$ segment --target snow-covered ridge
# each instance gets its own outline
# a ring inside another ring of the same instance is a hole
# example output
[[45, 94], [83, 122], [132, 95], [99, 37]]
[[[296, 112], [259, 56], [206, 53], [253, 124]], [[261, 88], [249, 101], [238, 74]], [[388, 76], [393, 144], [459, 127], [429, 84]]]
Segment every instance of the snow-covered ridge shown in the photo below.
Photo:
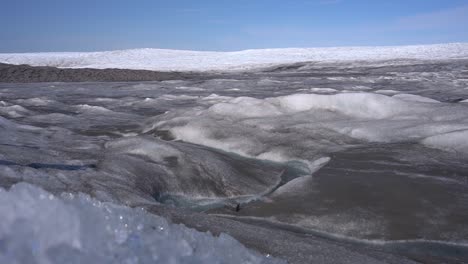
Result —
[[232, 52], [212, 52], [154, 49], [139, 49], [97, 52], [65, 52], [0, 54], [0, 62], [12, 64], [28, 64], [34, 66], [49, 66], [67, 68], [91, 68], [102, 69], [106, 68], [139, 69], [165, 71], [201, 71], [224, 70], [242, 70], [278, 64], [312, 61], [327, 62], [364, 60], [371, 61], [402, 59], [426, 59], [435, 60], [468, 58], [468, 43], [453, 43], [449, 44], [424, 45], [402, 46], [364, 47], [301, 48], [269, 49], [248, 50]]

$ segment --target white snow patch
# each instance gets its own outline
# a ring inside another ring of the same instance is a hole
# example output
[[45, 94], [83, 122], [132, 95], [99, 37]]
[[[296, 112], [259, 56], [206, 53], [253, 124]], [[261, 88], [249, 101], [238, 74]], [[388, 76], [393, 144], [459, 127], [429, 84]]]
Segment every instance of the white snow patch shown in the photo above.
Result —
[[383, 89], [381, 90], [374, 91], [376, 92], [374, 93], [389, 95], [398, 94], [399, 92], [399, 91], [387, 89]]
[[310, 91], [314, 93], [333, 93], [337, 92], [337, 90], [332, 88], [310, 88]]

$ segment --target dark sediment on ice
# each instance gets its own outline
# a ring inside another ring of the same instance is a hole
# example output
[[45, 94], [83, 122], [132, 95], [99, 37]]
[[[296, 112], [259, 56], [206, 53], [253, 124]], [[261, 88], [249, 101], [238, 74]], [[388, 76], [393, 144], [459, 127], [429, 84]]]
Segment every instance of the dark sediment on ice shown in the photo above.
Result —
[[88, 68], [78, 69], [70, 69], [50, 67], [37, 67], [26, 65], [13, 65], [0, 63], [0, 82], [11, 83], [24, 83], [47, 82], [109, 82], [132, 81], [146, 81], [181, 80], [197, 76], [193, 73], [167, 72], [162, 72], [143, 70], [111, 69], [92, 69]]

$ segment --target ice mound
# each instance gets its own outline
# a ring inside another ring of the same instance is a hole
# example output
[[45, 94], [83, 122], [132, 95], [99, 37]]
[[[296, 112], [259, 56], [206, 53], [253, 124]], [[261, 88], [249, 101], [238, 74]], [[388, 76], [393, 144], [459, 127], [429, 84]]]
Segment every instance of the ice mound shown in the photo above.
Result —
[[0, 54], [0, 62], [14, 64], [29, 64], [35, 66], [49, 66], [69, 68], [108, 68], [137, 69], [173, 71], [243, 70], [282, 64], [313, 61], [326, 62], [363, 60], [376, 61], [402, 59], [410, 59], [441, 60], [468, 58], [468, 44], [462, 43], [449, 44], [382, 47], [346, 47], [324, 48], [302, 48], [268, 49], [248, 50], [233, 52], [210, 52], [152, 49], [140, 49], [113, 51], [80, 53], [80, 52], [32, 53], [14, 54]]
[[397, 114], [408, 108], [407, 105], [402, 103], [398, 100], [393, 100], [386, 96], [376, 94], [360, 93], [351, 93], [347, 94], [326, 95], [304, 94], [297, 94], [271, 99], [269, 100], [277, 104], [287, 112], [297, 112], [317, 109], [322, 110], [327, 110], [337, 112], [357, 118], [374, 118], [376, 119], [389, 117]]
[[375, 93], [383, 94], [387, 95], [391, 95], [398, 94], [399, 92], [399, 91], [388, 89], [383, 89], [375, 91]]
[[271, 116], [280, 115], [283, 113], [279, 107], [265, 100], [247, 97], [237, 97], [225, 103], [221, 103], [213, 105], [209, 110], [216, 114], [228, 116], [245, 117], [256, 117]]
[[[310, 172], [305, 164], [287, 164], [251, 159], [188, 143], [166, 141], [150, 136], [129, 136], [114, 140], [107, 137], [100, 137], [90, 141], [90, 137], [76, 134], [67, 129], [55, 127], [43, 128], [20, 125], [13, 121], [0, 117], [0, 174], [3, 179], [8, 179], [5, 186], [18, 181], [24, 181], [45, 187], [49, 191], [56, 193], [69, 189], [89, 193], [101, 200], [118, 202], [128, 205], [144, 202], [149, 203], [159, 202], [200, 209], [248, 201], [259, 198], [271, 192], [286, 181]], [[72, 135], [74, 140], [65, 140]], [[47, 118], [53, 118], [51, 113]], [[79, 152], [90, 153], [84, 155]]]
[[439, 102], [429, 98], [413, 95], [407, 95], [399, 97], [394, 97], [399, 100], [384, 95], [368, 93], [341, 93], [333, 95], [305, 94], [295, 94], [286, 96], [262, 99], [258, 99], [249, 97], [238, 97], [216, 104], [209, 108], [211, 112], [232, 117], [254, 117], [275, 116], [295, 113], [312, 110], [323, 110], [337, 112], [355, 118], [368, 118], [375, 119], [388, 118], [406, 112], [412, 111], [417, 114], [426, 110], [416, 104], [411, 105], [403, 101], [426, 102]]
[[103, 113], [107, 113], [112, 112], [112, 111], [104, 107], [98, 106], [96, 106], [85, 104], [81, 105], [78, 105], [77, 108], [80, 111], [84, 112], [88, 112]]
[[[407, 94], [393, 97], [374, 93], [341, 93], [330, 95], [308, 94], [299, 94], [261, 99], [249, 97], [226, 98], [211, 101], [204, 109], [198, 107], [193, 109], [172, 111], [147, 121], [144, 131], [168, 131], [177, 139], [225, 150], [245, 156], [279, 161], [300, 160], [313, 161], [348, 146], [363, 144], [370, 142], [394, 143], [401, 142], [422, 142], [425, 138], [468, 129], [468, 108], [463, 104], [454, 104], [442, 103], [425, 97]], [[431, 146], [446, 149], [439, 144], [431, 144]]]
[[139, 136], [117, 139], [106, 144], [106, 153], [104, 159], [98, 165], [99, 170], [117, 176], [134, 185], [132, 189], [141, 192], [149, 199], [188, 207], [215, 204], [219, 204], [233, 200], [244, 202], [261, 196], [271, 192], [284, 180], [283, 175], [287, 169], [286, 165], [249, 159], [200, 146], [181, 142], [169, 142], [150, 137]]
[[6, 116], [10, 118], [18, 118], [26, 116], [31, 114], [31, 111], [19, 105], [10, 105], [6, 106], [0, 106], [0, 115]]
[[326, 94], [328, 93], [332, 93], [339, 92], [335, 89], [331, 88], [310, 88], [310, 91], [314, 93], [322, 93]]
[[19, 103], [23, 105], [32, 106], [46, 106], [51, 104], [56, 103], [56, 101], [49, 99], [45, 97], [41, 97], [43, 98], [35, 98], [21, 99], [15, 100]]
[[82, 194], [75, 195], [67, 194], [57, 197], [41, 189], [28, 184], [21, 183], [13, 186], [9, 191], [0, 188], [0, 214], [3, 218], [0, 222], [0, 263], [36, 263], [40, 264], [61, 263], [249, 263], [285, 263], [279, 260], [268, 257], [247, 249], [233, 238], [225, 234], [215, 237], [208, 233], [202, 233], [183, 226], [170, 223], [162, 217], [152, 215], [141, 209], [118, 206], [113, 204], [100, 202]]

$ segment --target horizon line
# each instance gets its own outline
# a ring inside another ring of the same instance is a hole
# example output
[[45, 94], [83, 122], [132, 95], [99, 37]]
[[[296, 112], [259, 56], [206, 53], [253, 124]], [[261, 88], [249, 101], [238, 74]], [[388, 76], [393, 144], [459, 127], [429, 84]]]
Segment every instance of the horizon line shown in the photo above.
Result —
[[441, 42], [439, 43], [410, 44], [394, 45], [346, 45], [326, 46], [290, 47], [276, 48], [272, 47], [268, 48], [253, 48], [237, 50], [228, 51], [216, 50], [199, 50], [181, 49], [159, 48], [142, 47], [142, 48], [115, 49], [104, 50], [82, 51], [41, 51], [19, 52], [0, 52], [0, 54], [27, 54], [50, 53], [91, 53], [114, 52], [124, 51], [141, 50], [163, 50], [170, 51], [189, 52], [212, 53], [232, 53], [249, 51], [262, 50], [271, 50], [294, 49], [321, 49], [344, 48], [380, 48], [403, 47], [426, 46], [448, 45], [467, 44], [468, 46], [468, 42]]

